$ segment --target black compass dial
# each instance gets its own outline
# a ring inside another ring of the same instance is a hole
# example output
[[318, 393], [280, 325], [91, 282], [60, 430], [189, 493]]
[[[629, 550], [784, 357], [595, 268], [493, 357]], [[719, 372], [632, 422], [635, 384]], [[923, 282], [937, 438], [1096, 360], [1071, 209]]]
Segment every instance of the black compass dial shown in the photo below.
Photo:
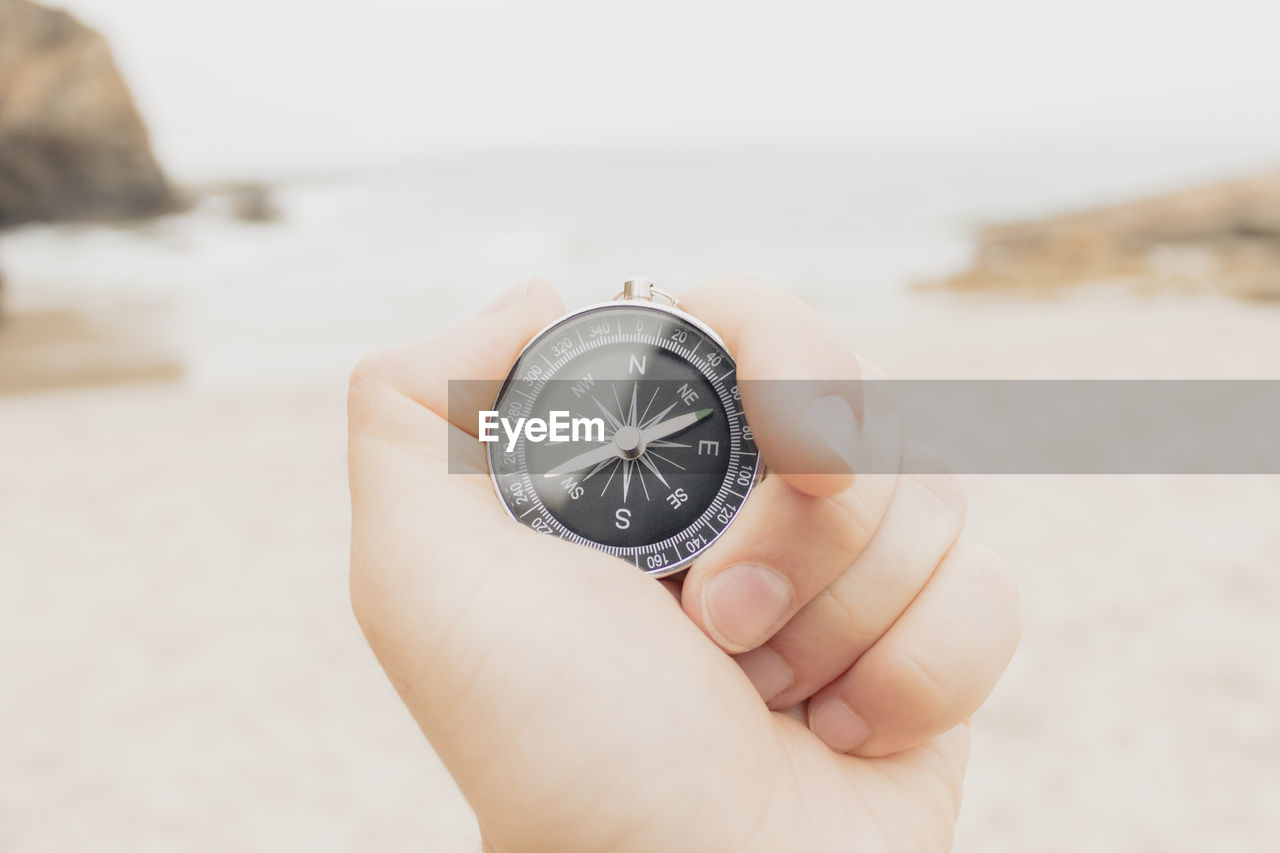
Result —
[[519, 357], [496, 402], [488, 454], [499, 496], [516, 519], [538, 531], [605, 550], [652, 574], [667, 574], [689, 564], [724, 531], [741, 507], [760, 469], [757, 449], [742, 411], [734, 361], [710, 332], [682, 313], [658, 306], [631, 303], [596, 307], [570, 316], [540, 334]]

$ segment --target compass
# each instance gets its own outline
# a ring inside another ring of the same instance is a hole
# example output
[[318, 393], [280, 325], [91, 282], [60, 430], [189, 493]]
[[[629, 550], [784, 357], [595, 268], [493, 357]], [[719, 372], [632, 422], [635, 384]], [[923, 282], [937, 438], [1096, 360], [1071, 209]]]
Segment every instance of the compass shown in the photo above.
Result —
[[616, 300], [572, 312], [541, 331], [522, 350], [502, 387], [490, 415], [508, 431], [488, 443], [489, 468], [498, 496], [513, 518], [539, 532], [605, 551], [659, 577], [687, 567], [727, 529], [764, 470], [743, 410], [734, 361], [715, 332], [677, 307], [675, 300], [642, 279], [628, 281]]

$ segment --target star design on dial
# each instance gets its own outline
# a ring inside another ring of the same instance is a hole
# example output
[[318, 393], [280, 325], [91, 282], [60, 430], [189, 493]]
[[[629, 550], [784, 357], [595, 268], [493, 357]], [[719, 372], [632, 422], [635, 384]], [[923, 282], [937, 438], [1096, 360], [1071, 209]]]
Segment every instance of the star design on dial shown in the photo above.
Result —
[[713, 409], [707, 408], [667, 417], [680, 401], [674, 403], [650, 417], [649, 413], [661, 389], [656, 388], [643, 410], [638, 411], [639, 382], [632, 382], [629, 402], [625, 407], [614, 383], [612, 387], [617, 414], [594, 395], [589, 397], [604, 417], [606, 424], [605, 441], [592, 449], [574, 456], [546, 472], [544, 476], [550, 478], [591, 468], [582, 482], [609, 471], [599, 496], [606, 496], [615, 478], [619, 480], [623, 503], [628, 502], [633, 478], [637, 479], [647, 501], [651, 499], [645, 475], [646, 471], [665, 487], [671, 488], [661, 468], [685, 470], [684, 466], [661, 453], [660, 449], [687, 448], [691, 445], [669, 440], [675, 435], [687, 429], [713, 413]]

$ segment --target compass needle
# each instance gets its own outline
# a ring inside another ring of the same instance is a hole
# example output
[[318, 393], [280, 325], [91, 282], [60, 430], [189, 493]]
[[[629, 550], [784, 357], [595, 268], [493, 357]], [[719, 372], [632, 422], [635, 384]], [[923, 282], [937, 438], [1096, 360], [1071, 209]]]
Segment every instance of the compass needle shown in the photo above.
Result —
[[543, 476], [548, 478], [576, 471], [616, 457], [617, 453], [614, 443], [607, 443], [577, 455], [545, 472]]
[[646, 442], [662, 439], [680, 432], [688, 428], [712, 414], [712, 409], [703, 409], [693, 412], [689, 412], [650, 426], [641, 431], [642, 439]]

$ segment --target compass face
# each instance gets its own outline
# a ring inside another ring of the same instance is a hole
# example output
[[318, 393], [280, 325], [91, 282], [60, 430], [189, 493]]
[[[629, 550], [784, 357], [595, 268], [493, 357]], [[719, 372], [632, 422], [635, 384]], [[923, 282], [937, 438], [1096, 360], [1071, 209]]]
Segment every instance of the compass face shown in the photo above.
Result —
[[741, 507], [758, 476], [759, 454], [742, 410], [734, 361], [712, 333], [682, 312], [651, 304], [628, 303], [591, 308], [564, 318], [534, 339], [521, 355], [504, 384], [494, 408], [507, 425], [538, 421], [562, 424], [560, 431], [496, 430], [498, 438], [488, 444], [489, 465], [500, 497], [513, 517], [535, 530], [612, 553], [655, 575], [668, 574], [688, 565], [724, 531]]

